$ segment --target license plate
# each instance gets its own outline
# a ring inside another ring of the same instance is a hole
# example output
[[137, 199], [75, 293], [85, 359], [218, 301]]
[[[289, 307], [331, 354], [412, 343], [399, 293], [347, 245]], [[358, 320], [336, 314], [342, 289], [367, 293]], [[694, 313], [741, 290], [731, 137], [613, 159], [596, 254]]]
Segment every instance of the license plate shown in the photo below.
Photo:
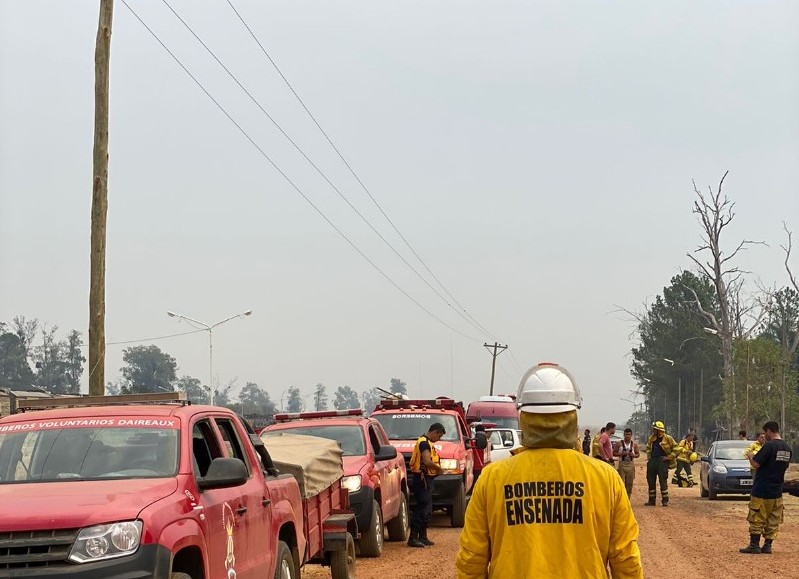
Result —
[[753, 479], [749, 478], [751, 479], [740, 479], [740, 485], [743, 486], [752, 486], [753, 484]]

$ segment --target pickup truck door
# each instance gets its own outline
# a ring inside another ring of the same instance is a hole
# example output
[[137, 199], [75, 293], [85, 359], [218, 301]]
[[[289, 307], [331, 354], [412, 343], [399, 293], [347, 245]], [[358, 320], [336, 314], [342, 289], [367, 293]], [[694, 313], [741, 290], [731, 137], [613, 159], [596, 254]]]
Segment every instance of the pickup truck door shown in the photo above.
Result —
[[245, 547], [246, 558], [237, 554], [237, 579], [261, 577], [271, 577], [274, 572], [275, 556], [277, 548], [275, 534], [271, 530], [271, 509], [260, 461], [255, 455], [246, 431], [236, 419], [227, 416], [213, 418], [223, 442], [223, 449], [229, 458], [237, 458], [244, 462], [250, 474], [248, 481], [239, 488], [238, 504], [232, 509], [236, 516], [239, 538], [238, 543]]
[[[204, 527], [207, 550], [206, 554], [208, 574], [208, 579], [246, 578], [248, 561], [247, 535], [241, 516], [237, 511], [242, 504], [243, 485], [238, 487], [207, 489], [199, 494], [197, 510], [201, 513], [200, 518]], [[195, 478], [204, 478], [213, 459], [230, 456], [223, 448], [222, 442], [210, 419], [206, 417], [196, 421], [192, 428], [192, 446]]]
[[[381, 508], [384, 521], [389, 520], [396, 516], [398, 507], [398, 503], [397, 498], [399, 490], [395, 479], [393, 466], [396, 460], [388, 460], [386, 461], [375, 461], [375, 471], [379, 478], [381, 490], [381, 497], [382, 501]], [[378, 435], [374, 425], [369, 425], [368, 430], [369, 443], [374, 457], [376, 456], [383, 444]]]

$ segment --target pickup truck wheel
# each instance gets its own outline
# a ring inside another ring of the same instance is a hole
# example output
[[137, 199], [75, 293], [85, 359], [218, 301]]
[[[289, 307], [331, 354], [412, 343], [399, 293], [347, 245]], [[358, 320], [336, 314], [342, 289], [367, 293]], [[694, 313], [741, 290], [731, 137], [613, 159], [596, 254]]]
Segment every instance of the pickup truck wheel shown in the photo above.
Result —
[[191, 576], [185, 573], [180, 572], [170, 573], [170, 579], [192, 579]]
[[409, 523], [409, 514], [408, 499], [404, 492], [401, 497], [401, 501], [399, 511], [395, 518], [388, 522], [387, 526], [388, 534], [389, 541], [405, 541], [408, 539]]
[[331, 573], [332, 579], [355, 579], [355, 565], [356, 557], [354, 540], [351, 534], [347, 532], [346, 539], [345, 549], [332, 552], [330, 558]]
[[278, 541], [276, 564], [274, 579], [296, 579], [294, 564], [292, 553], [288, 545], [282, 541]]
[[461, 483], [453, 499], [453, 503], [450, 512], [450, 523], [452, 527], [460, 528], [464, 526], [466, 506], [465, 491], [463, 484]]
[[363, 530], [361, 538], [359, 542], [360, 554], [365, 557], [377, 557], [381, 555], [383, 546], [384, 532], [382, 515], [379, 503], [375, 499], [372, 502], [372, 515], [368, 527]]

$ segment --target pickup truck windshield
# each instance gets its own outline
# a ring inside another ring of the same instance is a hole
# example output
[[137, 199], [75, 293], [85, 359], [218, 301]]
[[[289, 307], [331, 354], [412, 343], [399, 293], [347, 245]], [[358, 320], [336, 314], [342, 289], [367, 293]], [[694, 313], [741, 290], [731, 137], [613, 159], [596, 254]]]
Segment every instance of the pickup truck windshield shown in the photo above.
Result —
[[385, 414], [374, 414], [372, 417], [378, 420], [386, 432], [389, 440], [415, 440], [427, 432], [432, 424], [437, 422], [443, 425], [446, 431], [441, 440], [448, 441], [456, 441], [460, 440], [458, 425], [453, 415], [418, 413], [420, 414], [402, 413], [387, 413]]
[[0, 433], [0, 484], [56, 481], [149, 478], [174, 476], [177, 470], [178, 430], [162, 428], [68, 428]]
[[361, 456], [366, 454], [365, 443], [362, 428], [359, 426], [304, 426], [265, 432], [269, 436], [278, 435], [282, 433], [287, 433], [319, 437], [333, 440], [339, 443], [342, 449], [344, 456]]

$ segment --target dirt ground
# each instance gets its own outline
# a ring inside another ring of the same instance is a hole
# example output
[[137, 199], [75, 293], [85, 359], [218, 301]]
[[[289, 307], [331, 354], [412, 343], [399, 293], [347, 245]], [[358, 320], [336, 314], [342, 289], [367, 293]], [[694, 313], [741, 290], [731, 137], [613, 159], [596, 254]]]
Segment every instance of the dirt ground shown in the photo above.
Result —
[[[741, 555], [737, 550], [749, 542], [746, 519], [748, 498], [740, 496], [721, 496], [716, 502], [700, 498], [698, 487], [681, 489], [670, 485], [670, 507], [643, 507], [648, 497], [643, 462], [639, 461], [632, 499], [634, 511], [640, 527], [639, 544], [642, 556], [645, 577], [655, 579], [670, 577], [700, 577], [704, 579], [783, 578], [799, 577], [799, 498], [785, 494], [785, 522], [774, 545], [774, 555]], [[436, 515], [430, 537], [438, 543], [433, 548], [412, 549], [400, 544], [386, 542], [383, 555], [376, 559], [360, 558], [357, 562], [357, 579], [422, 578], [455, 579], [454, 561], [458, 548], [459, 530], [448, 527], [446, 516]], [[304, 579], [330, 577], [329, 569], [310, 565], [301, 573]], [[693, 468], [698, 476], [698, 464]]]

